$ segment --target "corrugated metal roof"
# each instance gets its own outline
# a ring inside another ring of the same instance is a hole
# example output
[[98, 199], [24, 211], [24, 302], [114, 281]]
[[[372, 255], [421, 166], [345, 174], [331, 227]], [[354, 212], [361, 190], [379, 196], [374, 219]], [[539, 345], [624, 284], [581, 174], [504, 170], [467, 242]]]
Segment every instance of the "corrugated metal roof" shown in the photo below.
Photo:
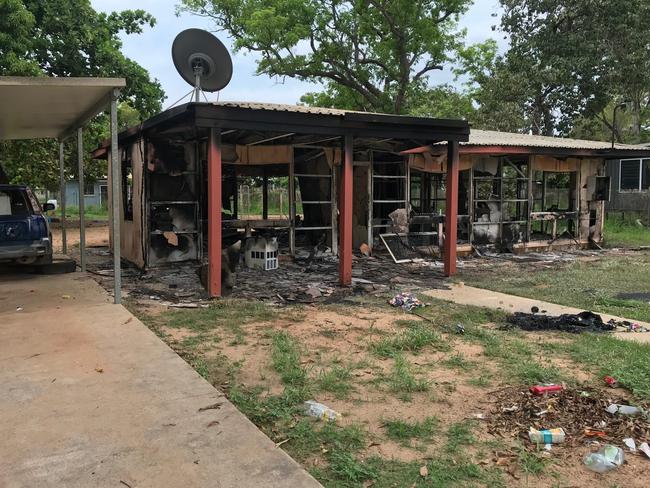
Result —
[[[553, 137], [503, 132], [473, 129], [470, 130], [469, 142], [461, 142], [460, 145], [471, 146], [493, 146], [534, 147], [585, 150], [611, 150], [611, 142], [594, 141], [557, 137]], [[620, 150], [631, 150], [648, 151], [648, 146], [638, 145], [615, 144], [615, 149]]]
[[315, 114], [343, 116], [347, 113], [367, 113], [357, 111], [336, 109], [330, 108], [314, 107], [299, 105], [284, 104], [253, 102], [225, 101], [223, 102], [215, 102], [214, 105], [225, 107], [242, 108], [254, 110], [261, 110], [283, 112]]

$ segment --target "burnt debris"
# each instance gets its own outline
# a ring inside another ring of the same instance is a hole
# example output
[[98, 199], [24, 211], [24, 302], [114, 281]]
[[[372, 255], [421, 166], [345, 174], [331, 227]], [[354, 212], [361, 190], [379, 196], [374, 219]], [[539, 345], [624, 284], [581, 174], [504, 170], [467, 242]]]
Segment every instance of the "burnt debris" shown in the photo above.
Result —
[[597, 333], [614, 331], [618, 326], [614, 321], [604, 322], [601, 316], [592, 312], [584, 311], [577, 314], [563, 314], [559, 316], [552, 316], [544, 314], [517, 312], [507, 318], [507, 329], [515, 327], [528, 331], [539, 331], [552, 330], [572, 333], [597, 332]]

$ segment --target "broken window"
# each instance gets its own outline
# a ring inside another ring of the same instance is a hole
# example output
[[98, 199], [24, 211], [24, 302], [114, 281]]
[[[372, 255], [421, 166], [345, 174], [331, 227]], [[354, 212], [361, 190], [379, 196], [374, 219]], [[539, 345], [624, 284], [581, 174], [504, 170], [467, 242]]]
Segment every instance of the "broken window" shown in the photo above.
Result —
[[417, 214], [439, 214], [444, 213], [446, 204], [446, 188], [444, 174], [440, 173], [429, 173], [412, 170], [410, 176], [410, 197], [411, 209]]
[[193, 141], [166, 139], [151, 139], [147, 147], [147, 176], [150, 199], [148, 203], [150, 244], [148, 259], [150, 265], [198, 259], [200, 238], [200, 212], [197, 194], [199, 175], [197, 160], [197, 147]]
[[133, 170], [131, 154], [132, 146], [128, 145], [123, 149], [122, 156], [122, 188], [123, 212], [125, 221], [133, 221]]
[[636, 159], [632, 160], [620, 160], [620, 183], [619, 187], [620, 191], [644, 191], [650, 189], [650, 159], [640, 160], [642, 159]]
[[333, 236], [332, 228], [334, 224], [332, 216], [332, 168], [323, 150], [311, 148], [294, 148], [294, 180], [296, 245], [319, 246], [327, 242], [332, 242]]
[[372, 209], [372, 219], [373, 237], [385, 232], [391, 227], [391, 220], [389, 215], [397, 209], [404, 209], [408, 207], [407, 195], [408, 173], [408, 164], [406, 158], [393, 153], [378, 151], [372, 151], [371, 169]]
[[533, 210], [531, 226], [531, 240], [542, 240], [564, 238], [575, 238], [578, 220], [577, 183], [578, 175], [577, 171], [567, 172], [553, 172], [536, 170], [533, 175]]
[[529, 162], [527, 157], [506, 156], [502, 157], [485, 157], [478, 161], [473, 167], [473, 203], [472, 216], [473, 242], [480, 244], [510, 244], [522, 241], [526, 233], [529, 213], [528, 186], [528, 180]]

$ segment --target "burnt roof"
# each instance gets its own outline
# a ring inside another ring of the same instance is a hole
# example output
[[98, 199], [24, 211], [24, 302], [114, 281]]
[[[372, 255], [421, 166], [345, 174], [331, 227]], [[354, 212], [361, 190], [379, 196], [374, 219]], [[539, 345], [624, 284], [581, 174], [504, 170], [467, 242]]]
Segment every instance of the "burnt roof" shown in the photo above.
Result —
[[[295, 105], [248, 102], [219, 102], [215, 103], [189, 103], [169, 109], [145, 121], [140, 125], [119, 133], [120, 141], [140, 136], [144, 132], [159, 133], [184, 125], [189, 128], [204, 128], [217, 127], [225, 131], [239, 132], [231, 137], [231, 142], [239, 143], [239, 138], [245, 143], [250, 143], [245, 137], [253, 133], [271, 136], [286, 134], [300, 136], [299, 143], [309, 143], [304, 135], [318, 136], [315, 138], [321, 141], [324, 137], [350, 135], [361, 138], [391, 139], [408, 141], [410, 147], [419, 143], [430, 144], [442, 141], [468, 141], [470, 132], [469, 124], [464, 120], [442, 119], [397, 115]], [[103, 151], [97, 150], [94, 155], [100, 158]], [[108, 148], [108, 140], [100, 149]]]

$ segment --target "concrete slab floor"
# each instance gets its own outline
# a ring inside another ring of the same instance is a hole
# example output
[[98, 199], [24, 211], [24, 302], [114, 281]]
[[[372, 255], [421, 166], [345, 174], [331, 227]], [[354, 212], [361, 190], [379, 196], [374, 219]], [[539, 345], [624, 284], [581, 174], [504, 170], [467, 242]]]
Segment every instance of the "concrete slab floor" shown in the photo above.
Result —
[[[583, 309], [569, 307], [533, 299], [520, 297], [459, 284], [452, 284], [449, 289], [438, 289], [425, 291], [424, 294], [431, 297], [453, 302], [459, 304], [476, 306], [494, 309], [501, 309], [509, 313], [520, 312], [530, 313], [533, 306], [537, 306], [541, 310], [545, 310], [548, 315], [575, 314], [585, 310]], [[639, 342], [650, 343], [650, 333], [633, 333], [617, 332], [612, 335], [620, 339], [630, 340]], [[618, 321], [629, 320], [595, 311], [607, 322], [611, 319]], [[650, 329], [650, 323], [633, 320], [628, 321], [637, 323]]]
[[209, 487], [320, 487], [313, 478], [260, 431], [225, 398], [122, 306], [113, 305], [109, 297], [94, 280], [79, 273], [55, 276], [0, 274], [0, 477], [1, 487]]

